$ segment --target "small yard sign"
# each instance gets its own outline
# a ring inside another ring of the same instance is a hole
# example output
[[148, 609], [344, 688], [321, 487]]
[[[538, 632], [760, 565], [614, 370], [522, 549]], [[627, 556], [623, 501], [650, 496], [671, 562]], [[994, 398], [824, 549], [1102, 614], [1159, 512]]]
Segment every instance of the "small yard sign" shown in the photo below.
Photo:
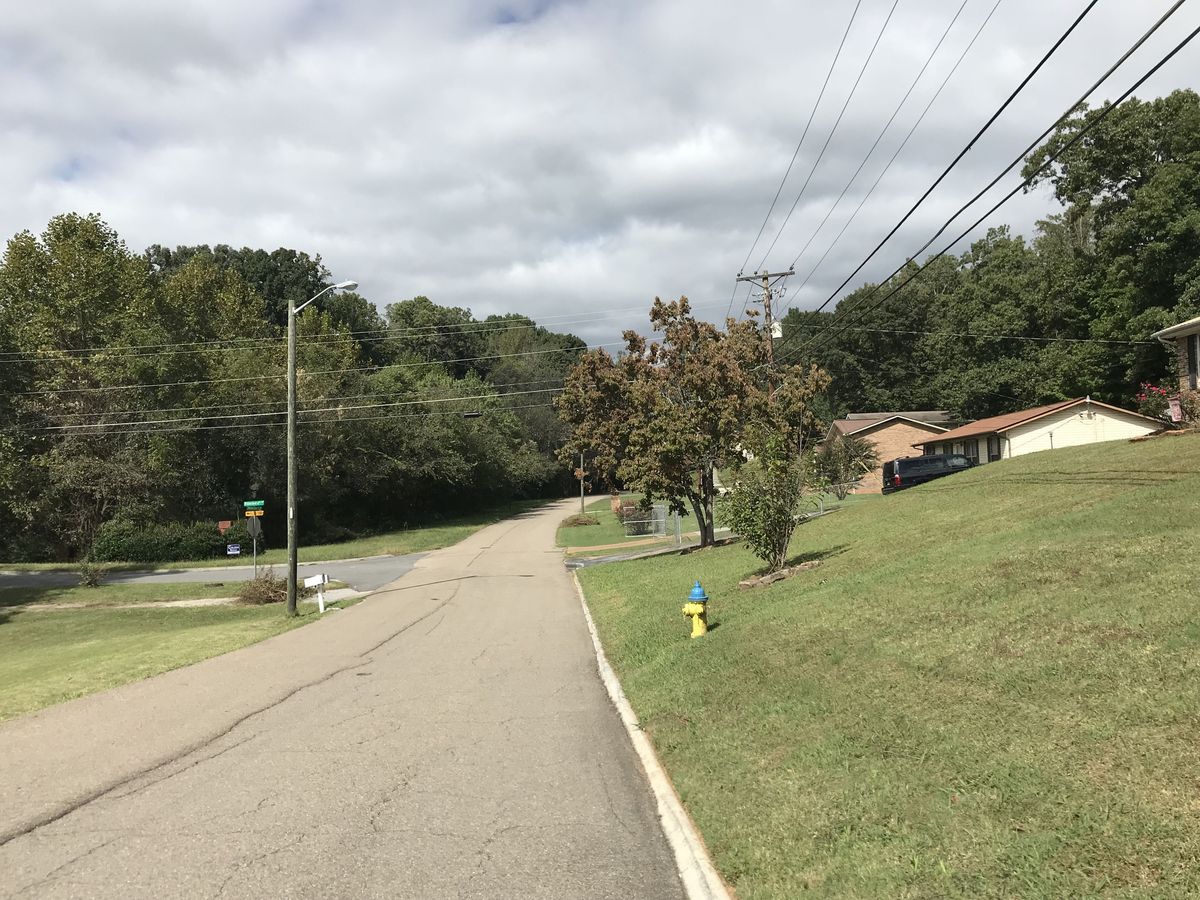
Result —
[[227, 544], [227, 556], [240, 556], [241, 552], [240, 544], [232, 544]]

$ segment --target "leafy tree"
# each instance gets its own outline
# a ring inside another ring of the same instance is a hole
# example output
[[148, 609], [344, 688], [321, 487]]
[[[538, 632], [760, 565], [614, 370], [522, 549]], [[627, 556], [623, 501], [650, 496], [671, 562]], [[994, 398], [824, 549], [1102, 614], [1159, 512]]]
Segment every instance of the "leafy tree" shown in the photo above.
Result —
[[787, 367], [778, 370], [774, 392], [768, 385], [766, 343], [755, 321], [727, 321], [725, 331], [693, 317], [686, 297], [668, 304], [656, 298], [650, 313], [651, 325], [663, 335], [662, 342], [650, 342], [633, 331], [626, 332], [627, 350], [617, 362], [602, 352], [587, 353], [567, 377], [566, 388], [558, 403], [560, 414], [575, 429], [561, 456], [568, 462], [582, 451], [591, 452], [593, 470], [611, 485], [619, 480], [650, 498], [663, 497], [676, 512], [692, 511], [698, 523], [702, 547], [713, 543], [714, 468], [742, 459], [745, 451], [768, 446], [768, 435], [794, 455], [815, 425], [809, 403], [814, 393], [828, 383], [815, 368]]
[[329, 284], [329, 273], [322, 263], [320, 256], [311, 257], [306, 253], [286, 248], [279, 248], [273, 251], [244, 247], [238, 250], [222, 243], [211, 248], [207, 245], [181, 246], [171, 249], [156, 244], [146, 250], [146, 258], [157, 273], [164, 276], [181, 267], [196, 256], [207, 259], [219, 268], [235, 271], [262, 299], [264, 317], [279, 328], [286, 328], [288, 311], [292, 303], [299, 304], [318, 293]]
[[839, 500], [843, 500], [863, 476], [878, 466], [879, 458], [875, 445], [868, 440], [852, 435], [839, 435], [822, 444], [815, 454], [814, 463], [815, 473], [821, 482], [831, 490]]
[[621, 487], [621, 470], [627, 456], [628, 438], [628, 416], [633, 404], [632, 386], [627, 368], [618, 364], [603, 348], [586, 352], [567, 374], [562, 394], [554, 401], [560, 417], [573, 431], [558, 451], [558, 459], [569, 469], [573, 469], [582, 454], [593, 482], [614, 491]]
[[[211, 523], [238, 513], [240, 500], [254, 492], [277, 511], [284, 509], [286, 354], [283, 332], [288, 304], [318, 293], [328, 280], [319, 259], [301, 253], [201, 246], [132, 253], [98, 216], [56, 216], [39, 237], [25, 231], [8, 241], [0, 265], [0, 408], [10, 425], [0, 437], [0, 507], [9, 522], [0, 550], [11, 558], [68, 558], [86, 555], [102, 525], [126, 534], [156, 522], [165, 536], [185, 533], [173, 524]], [[491, 346], [469, 313], [416, 303], [447, 329], [432, 328], [434, 340], [397, 350], [375, 333], [385, 324], [366, 297], [346, 292], [328, 295], [300, 316], [298, 352], [300, 516], [302, 541], [331, 540], [477, 508], [486, 503], [544, 492], [562, 476], [552, 458], [562, 427], [547, 409], [511, 410], [506, 392], [519, 392], [526, 381], [555, 387], [582, 341], [543, 330], [527, 319]], [[435, 364], [452, 356], [516, 354], [491, 383], [474, 369], [409, 364], [432, 343]], [[285, 518], [270, 514], [262, 520], [268, 544], [282, 544]], [[470, 340], [469, 353], [448, 343]]]
[[388, 305], [385, 312], [389, 330], [388, 345], [395, 358], [404, 358], [441, 364], [452, 376], [460, 378], [472, 372], [487, 374], [489, 361], [476, 358], [483, 356], [484, 340], [468, 309], [439, 306], [423, 295], [412, 299]]
[[[1093, 129], [1036, 178], [1034, 185], [1049, 181], [1066, 210], [1066, 219], [1091, 230], [1087, 243], [1095, 272], [1091, 302], [1087, 307], [1091, 319], [1090, 336], [1118, 341], [1145, 335], [1200, 312], [1200, 95], [1191, 90], [1180, 90], [1149, 102], [1131, 98], [1101, 119], [1108, 105], [1089, 110], [1085, 105], [1026, 160], [1025, 176], [1032, 175], [1088, 125]], [[1109, 352], [1103, 396], [1127, 395], [1131, 386], [1165, 376], [1167, 361], [1157, 347], [1129, 345]]]
[[[19, 363], [24, 391], [14, 399], [15, 414], [21, 425], [19, 494], [9, 499], [14, 512], [38, 533], [52, 534], [69, 553], [86, 548], [99, 525], [119, 507], [150, 490], [158, 473], [147, 464], [145, 445], [115, 437], [56, 431], [64, 425], [100, 421], [127, 406], [139, 382], [146, 372], [165, 370], [126, 352], [106, 352], [106, 344], [118, 347], [137, 340], [143, 315], [152, 310], [152, 290], [146, 262], [130, 253], [113, 230], [95, 216], [71, 215], [56, 216], [39, 239], [25, 231], [9, 241], [0, 268], [0, 301], [11, 345], [30, 356]], [[101, 386], [116, 389], [95, 392]]]

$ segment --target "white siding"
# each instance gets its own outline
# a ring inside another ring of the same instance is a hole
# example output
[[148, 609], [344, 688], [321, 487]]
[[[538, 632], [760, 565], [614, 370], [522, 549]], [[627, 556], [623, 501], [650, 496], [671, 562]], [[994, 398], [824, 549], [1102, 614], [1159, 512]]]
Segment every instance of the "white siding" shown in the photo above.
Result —
[[1127, 439], [1148, 434], [1156, 430], [1155, 426], [1136, 417], [1087, 404], [1082, 404], [1047, 415], [1032, 422], [1014, 427], [1005, 433], [1007, 440], [1004, 456], [1019, 456], [1036, 451], [1108, 441]]

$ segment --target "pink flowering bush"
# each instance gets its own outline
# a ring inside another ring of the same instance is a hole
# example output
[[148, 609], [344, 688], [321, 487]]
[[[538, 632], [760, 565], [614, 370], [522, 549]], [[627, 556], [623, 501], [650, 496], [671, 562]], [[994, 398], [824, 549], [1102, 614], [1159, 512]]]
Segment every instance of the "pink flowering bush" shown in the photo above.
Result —
[[1184, 423], [1197, 421], [1198, 413], [1194, 397], [1186, 395], [1181, 397], [1177, 389], [1141, 382], [1139, 391], [1134, 398], [1138, 404], [1138, 411], [1143, 415], [1171, 423], [1169, 404], [1170, 399], [1180, 399]]
[[1165, 387], [1143, 382], [1135, 398], [1138, 403], [1138, 411], [1143, 415], [1154, 418], [1163, 419], [1169, 419], [1168, 399], [1172, 396], [1172, 392]]

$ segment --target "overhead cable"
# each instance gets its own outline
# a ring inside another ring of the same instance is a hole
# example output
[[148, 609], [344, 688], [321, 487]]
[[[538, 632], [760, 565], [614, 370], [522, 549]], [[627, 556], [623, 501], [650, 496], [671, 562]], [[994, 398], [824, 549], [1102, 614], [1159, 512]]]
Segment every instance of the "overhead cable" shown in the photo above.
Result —
[[[1105, 106], [1064, 145], [1046, 158], [1038, 168], [1010, 191], [941, 250], [916, 267], [908, 276], [885, 295], [864, 309], [858, 309], [859, 303], [846, 314], [858, 316], [846, 324], [836, 320], [811, 340], [789, 352], [786, 358], [791, 358], [813, 342], [824, 336], [835, 337], [845, 329], [846, 325], [861, 320], [864, 315], [879, 307], [919, 275], [937, 259], [943, 256], [991, 215], [1020, 192], [1031, 185], [1033, 180], [1097, 126], [1126, 99], [1193, 40], [1200, 31], [1198, 26], [1115, 100]], [[881, 285], [903, 270], [903, 266], [893, 272]], [[875, 293], [880, 285], [877, 285], [863, 302]]]
[[[780, 311], [780, 318], [802, 291], [849, 228], [906, 146], [960, 66], [1004, 0], [997, 0], [994, 4], [943, 80], [877, 177], [839, 231], [832, 242], [825, 250], [794, 290], [793, 299], [784, 304]], [[799, 255], [792, 265], [792, 269], [799, 260]]]
[[818, 308], [823, 309], [857, 275], [908, 220], [974, 146], [977, 141], [984, 135], [1092, 10], [1099, 0], [1089, 0], [1088, 4], [1024, 78], [938, 176], [900, 220], [868, 255], [844, 280]]
[[835, 134], [849, 105], [853, 98], [898, 5], [899, 0], [894, 1], [882, 26], [834, 123], [803, 184], [792, 205], [778, 229], [775, 236], [760, 262], [758, 269], [761, 270], [780, 237], [803, 196]]
[[[739, 277], [744, 271], [767, 225], [804, 142], [839, 59], [860, 7], [862, 0], [857, 0], [847, 25], [821, 87], [799, 140], [762, 223], [738, 273]], [[732, 309], [733, 297], [731, 297], [729, 308], [725, 316], [728, 317]], [[734, 291], [736, 296], [736, 281]]]

